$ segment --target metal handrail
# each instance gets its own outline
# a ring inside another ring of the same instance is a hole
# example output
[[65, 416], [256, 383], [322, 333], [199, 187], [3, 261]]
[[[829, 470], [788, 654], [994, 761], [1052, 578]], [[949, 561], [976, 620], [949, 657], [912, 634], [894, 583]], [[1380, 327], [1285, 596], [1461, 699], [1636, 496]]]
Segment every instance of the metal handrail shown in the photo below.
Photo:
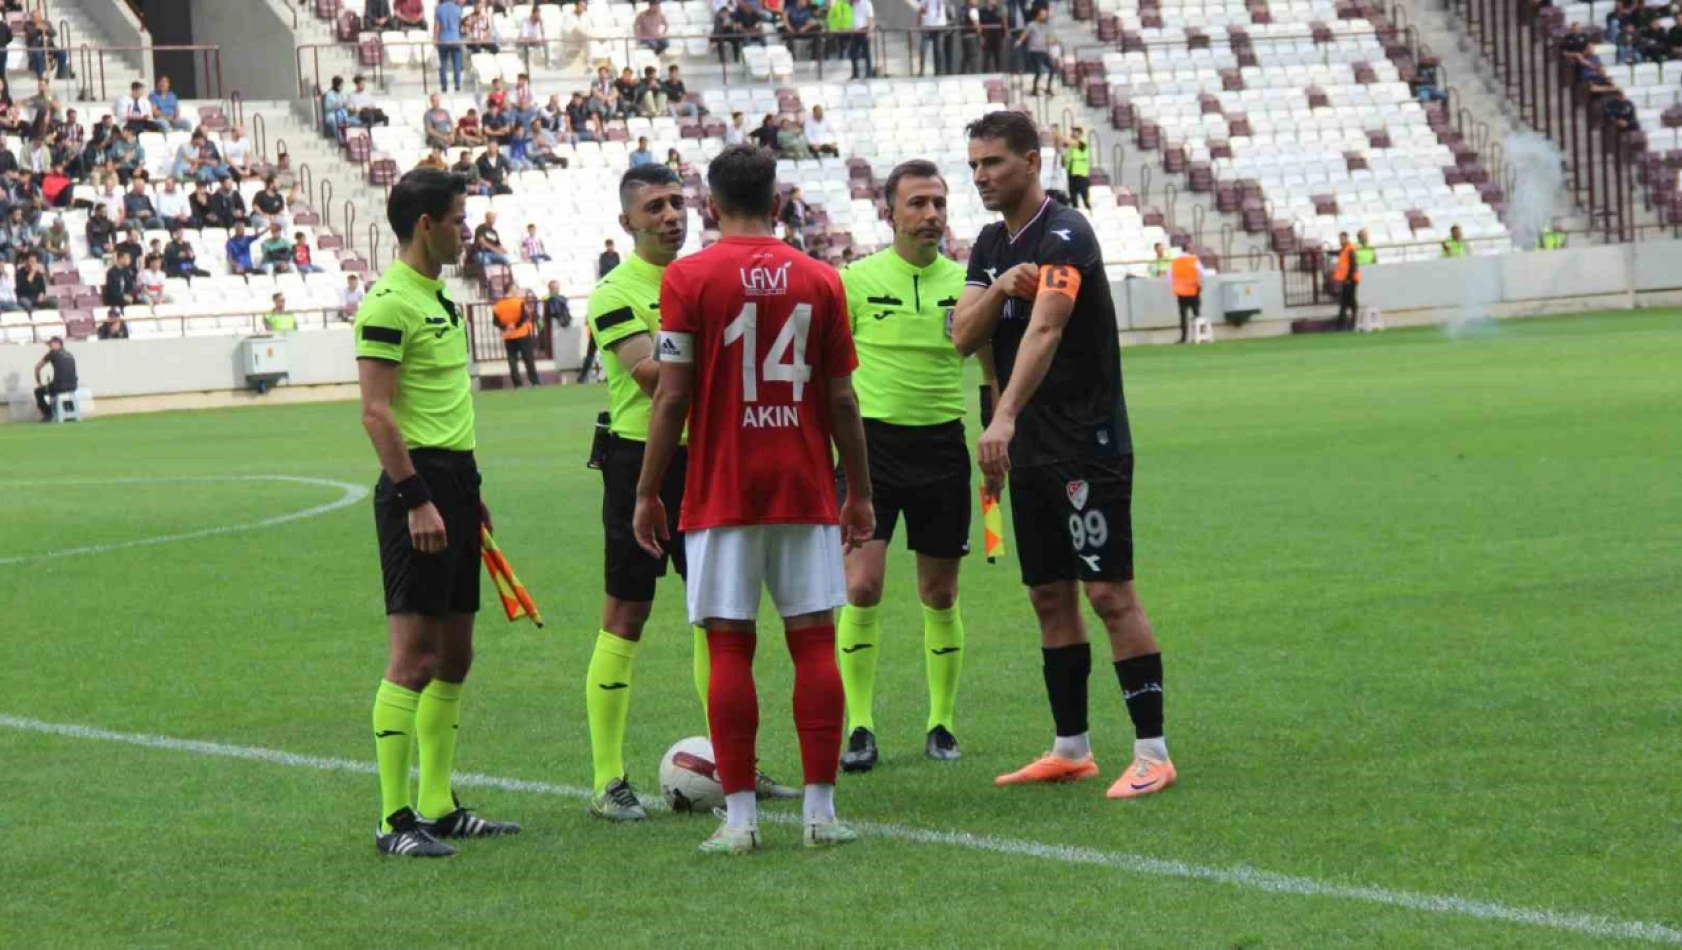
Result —
[[105, 54], [139, 53], [148, 59], [161, 52], [191, 52], [201, 54], [204, 74], [212, 79], [209, 89], [200, 89], [198, 99], [225, 99], [220, 46], [204, 44], [168, 44], [116, 45], [104, 46], [84, 44], [75, 49], [83, 64], [83, 82], [92, 83], [97, 75], [97, 88], [87, 84], [82, 87], [82, 99], [109, 100], [113, 98], [106, 89]]

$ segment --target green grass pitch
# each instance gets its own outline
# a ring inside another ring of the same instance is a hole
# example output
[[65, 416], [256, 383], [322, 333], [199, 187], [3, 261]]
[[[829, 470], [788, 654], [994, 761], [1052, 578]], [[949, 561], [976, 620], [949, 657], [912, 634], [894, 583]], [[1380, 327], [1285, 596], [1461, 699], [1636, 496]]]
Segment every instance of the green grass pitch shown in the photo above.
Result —
[[[807, 854], [793, 825], [768, 825], [764, 854], [720, 863], [693, 852], [713, 822], [661, 813], [641, 827], [607, 827], [555, 788], [468, 787], [468, 803], [527, 825], [520, 838], [470, 843], [453, 862], [379, 860], [371, 844], [378, 796], [373, 775], [40, 732], [25, 720], [371, 762], [369, 711], [385, 650], [370, 501], [244, 531], [205, 533], [329, 504], [344, 493], [328, 484], [238, 476], [291, 476], [372, 485], [376, 466], [352, 403], [104, 418], [79, 425], [0, 427], [0, 593], [7, 658], [0, 666], [0, 945], [7, 948], [838, 947], [1414, 948], [1639, 946], [1682, 942], [1682, 414], [1682, 313], [1650, 311], [1519, 322], [1458, 341], [1436, 330], [1126, 351], [1124, 362], [1138, 457], [1135, 521], [1141, 593], [1166, 650], [1168, 735], [1182, 784], [1146, 801], [1106, 802], [1102, 791], [1129, 759], [1131, 732], [1103, 645], [1095, 649], [1092, 728], [1105, 783], [999, 791], [990, 780], [1050, 744], [1034, 625], [1013, 563], [966, 562], [961, 600], [970, 639], [957, 725], [966, 757], [948, 766], [921, 759], [925, 696], [910, 558], [899, 548], [890, 563], [877, 717], [885, 762], [872, 775], [843, 779], [837, 804], [873, 832], [853, 848]], [[547, 615], [547, 629], [505, 623], [487, 587], [476, 665], [465, 696], [461, 769], [575, 789], [590, 782], [581, 680], [600, 615], [599, 476], [583, 466], [602, 387], [488, 393], [479, 398], [481, 462], [502, 545]], [[701, 732], [676, 578], [665, 581], [638, 666], [627, 753], [634, 781], [653, 792], [658, 755], [676, 738]], [[759, 648], [764, 766], [797, 781], [786, 652], [773, 634]], [[42, 559], [53, 552], [187, 534], [179, 540]]]

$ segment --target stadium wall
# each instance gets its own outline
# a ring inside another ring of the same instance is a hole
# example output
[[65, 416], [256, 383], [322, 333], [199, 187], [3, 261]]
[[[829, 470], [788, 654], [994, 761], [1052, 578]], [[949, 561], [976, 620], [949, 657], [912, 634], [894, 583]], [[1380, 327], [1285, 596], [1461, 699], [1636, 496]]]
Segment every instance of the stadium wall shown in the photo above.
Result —
[[[219, 46], [224, 91], [238, 90], [246, 100], [288, 100], [298, 97], [297, 80], [298, 69], [292, 38], [291, 15], [272, 0], [190, 0], [193, 39], [196, 44]], [[204, 77], [200, 76], [200, 89], [208, 88]]]
[[[153, 45], [153, 39], [125, 0], [82, 0], [78, 7], [105, 35], [114, 45], [130, 47], [147, 47]], [[139, 56], [142, 72], [149, 87], [154, 80], [154, 65], [150, 56]], [[188, 97], [188, 92], [178, 90], [183, 97]]]

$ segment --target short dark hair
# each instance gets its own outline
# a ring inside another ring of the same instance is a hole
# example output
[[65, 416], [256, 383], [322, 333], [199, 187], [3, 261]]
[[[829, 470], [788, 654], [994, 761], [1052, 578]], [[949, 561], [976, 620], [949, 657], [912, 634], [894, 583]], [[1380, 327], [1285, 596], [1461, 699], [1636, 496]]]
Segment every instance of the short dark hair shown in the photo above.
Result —
[[768, 216], [774, 207], [776, 194], [776, 160], [769, 151], [744, 144], [727, 147], [712, 160], [707, 170], [707, 180], [713, 198], [722, 212], [744, 216]]
[[426, 215], [440, 222], [451, 208], [456, 195], [466, 195], [467, 181], [459, 175], [437, 169], [423, 168], [406, 172], [393, 188], [387, 203], [387, 219], [400, 243], [408, 243], [420, 218]]
[[628, 169], [622, 176], [619, 185], [619, 194], [622, 208], [628, 209], [635, 193], [645, 186], [681, 186], [681, 180], [675, 171], [663, 164], [652, 163]]
[[968, 139], [993, 139], [1003, 141], [1010, 150], [1022, 156], [1038, 151], [1040, 139], [1036, 125], [1030, 117], [1020, 112], [1000, 110], [989, 113], [969, 123], [964, 130]]
[[899, 183], [903, 177], [922, 178], [936, 178], [945, 183], [938, 167], [932, 162], [920, 159], [915, 159], [901, 163], [893, 168], [886, 180], [884, 193], [888, 207], [893, 208]]

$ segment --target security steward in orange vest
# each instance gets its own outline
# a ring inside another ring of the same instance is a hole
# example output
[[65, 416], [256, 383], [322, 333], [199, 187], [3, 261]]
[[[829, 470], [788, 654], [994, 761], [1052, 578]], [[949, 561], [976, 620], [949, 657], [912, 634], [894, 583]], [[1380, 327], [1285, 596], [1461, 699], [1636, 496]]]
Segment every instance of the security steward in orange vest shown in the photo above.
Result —
[[1355, 326], [1358, 304], [1357, 293], [1360, 280], [1360, 264], [1355, 245], [1351, 242], [1347, 232], [1339, 232], [1339, 246], [1333, 278], [1339, 285], [1339, 308], [1337, 316], [1337, 327], [1341, 330], [1351, 329]]
[[529, 292], [522, 296], [516, 288], [508, 296], [493, 305], [493, 316], [502, 333], [512, 384], [517, 389], [523, 384], [519, 364], [522, 357], [532, 386], [539, 386], [539, 381], [535, 363], [535, 334], [537, 307], [535, 294]]
[[1177, 299], [1181, 334], [1179, 343], [1188, 343], [1190, 323], [1188, 314], [1192, 317], [1200, 316], [1201, 290], [1205, 269], [1196, 255], [1183, 252], [1169, 264], [1169, 276], [1173, 292]]

